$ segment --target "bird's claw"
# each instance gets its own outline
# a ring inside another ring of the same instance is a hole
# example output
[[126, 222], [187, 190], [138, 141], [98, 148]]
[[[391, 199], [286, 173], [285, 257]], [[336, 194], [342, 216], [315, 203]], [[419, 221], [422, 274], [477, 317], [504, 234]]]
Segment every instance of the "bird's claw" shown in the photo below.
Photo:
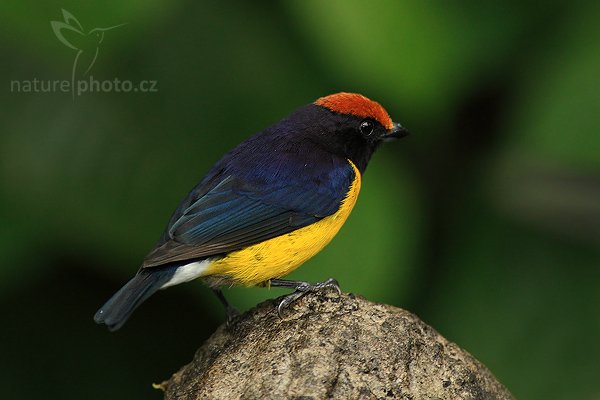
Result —
[[298, 290], [284, 297], [277, 307], [277, 312], [280, 319], [283, 319], [283, 310], [301, 297], [307, 292], [305, 291], [301, 291], [299, 288]]
[[226, 308], [226, 326], [229, 327], [231, 326], [235, 318], [239, 316], [240, 312], [234, 307], [230, 305], [229, 304]]
[[341, 295], [342, 293], [341, 289], [337, 280], [333, 278], [329, 278], [324, 282], [317, 285], [321, 285], [321, 288], [332, 288], [336, 290], [338, 295]]
[[323, 282], [312, 284], [307, 282], [303, 282], [297, 286], [295, 292], [292, 293], [284, 297], [277, 307], [277, 312], [280, 319], [283, 319], [283, 310], [307, 293], [319, 291], [323, 289], [330, 288], [335, 289], [339, 295], [343, 294], [336, 279], [330, 278]]

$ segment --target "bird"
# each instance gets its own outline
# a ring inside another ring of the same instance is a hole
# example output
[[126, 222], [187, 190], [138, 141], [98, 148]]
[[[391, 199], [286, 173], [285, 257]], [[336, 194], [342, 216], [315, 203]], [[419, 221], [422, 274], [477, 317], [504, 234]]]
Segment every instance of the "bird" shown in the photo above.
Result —
[[200, 278], [213, 292], [224, 306], [228, 324], [239, 314], [225, 297], [221, 287], [235, 285], [242, 286], [281, 287], [295, 290], [282, 299], [277, 309], [280, 317], [285, 309], [305, 293], [330, 288], [340, 291], [338, 282], [332, 278], [320, 283], [287, 280], [283, 278], [319, 252], [333, 239], [347, 219], [357, 200], [363, 175], [373, 153], [382, 143], [407, 136], [409, 132], [400, 124], [392, 121], [387, 111], [377, 102], [357, 93], [340, 92], [322, 97], [299, 108], [283, 119], [244, 141], [221, 158], [179, 204], [155, 246], [144, 259], [137, 273], [98, 310], [94, 317], [96, 323], [106, 325], [110, 331], [119, 329], [137, 307], [156, 291]]

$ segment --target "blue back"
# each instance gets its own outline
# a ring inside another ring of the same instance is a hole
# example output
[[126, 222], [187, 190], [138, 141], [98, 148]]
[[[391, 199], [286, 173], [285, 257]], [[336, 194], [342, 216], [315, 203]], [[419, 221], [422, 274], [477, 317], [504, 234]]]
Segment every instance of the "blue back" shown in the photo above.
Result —
[[354, 179], [354, 170], [346, 159], [332, 154], [301, 134], [302, 126], [297, 123], [291, 125], [286, 119], [242, 143], [223, 157], [181, 203], [173, 215], [157, 246], [146, 258], [143, 267], [151, 267], [183, 260], [197, 259], [222, 254], [273, 238], [310, 224], [337, 211]]

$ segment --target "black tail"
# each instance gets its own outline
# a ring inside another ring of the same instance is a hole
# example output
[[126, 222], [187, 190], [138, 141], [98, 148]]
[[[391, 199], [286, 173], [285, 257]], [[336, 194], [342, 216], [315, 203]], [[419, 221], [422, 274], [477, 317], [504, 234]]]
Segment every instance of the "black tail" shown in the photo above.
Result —
[[135, 309], [144, 301], [169, 281], [177, 268], [157, 268], [148, 270], [142, 269], [126, 284], [105, 303], [97, 312], [94, 317], [95, 322], [99, 324], [106, 324], [110, 331], [114, 331], [120, 328], [127, 320]]

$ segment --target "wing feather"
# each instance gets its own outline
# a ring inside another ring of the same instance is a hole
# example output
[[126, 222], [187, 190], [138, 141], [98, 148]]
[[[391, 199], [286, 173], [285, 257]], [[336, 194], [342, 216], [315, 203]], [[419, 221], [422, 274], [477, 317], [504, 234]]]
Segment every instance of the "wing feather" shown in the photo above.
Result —
[[297, 182], [274, 185], [263, 182], [251, 184], [232, 175], [215, 180], [212, 176], [210, 180], [212, 189], [206, 190], [201, 188], [191, 193], [202, 193], [197, 199], [186, 199], [183, 204], [189, 204], [179, 215], [175, 215], [167, 229], [166, 238], [145, 258], [143, 267], [151, 267], [184, 260], [203, 258], [223, 254], [285, 234], [315, 222], [337, 211], [354, 177], [354, 169], [346, 162], [344, 171], [333, 176], [340, 182], [329, 182], [325, 185], [319, 185], [312, 182], [301, 184]]

